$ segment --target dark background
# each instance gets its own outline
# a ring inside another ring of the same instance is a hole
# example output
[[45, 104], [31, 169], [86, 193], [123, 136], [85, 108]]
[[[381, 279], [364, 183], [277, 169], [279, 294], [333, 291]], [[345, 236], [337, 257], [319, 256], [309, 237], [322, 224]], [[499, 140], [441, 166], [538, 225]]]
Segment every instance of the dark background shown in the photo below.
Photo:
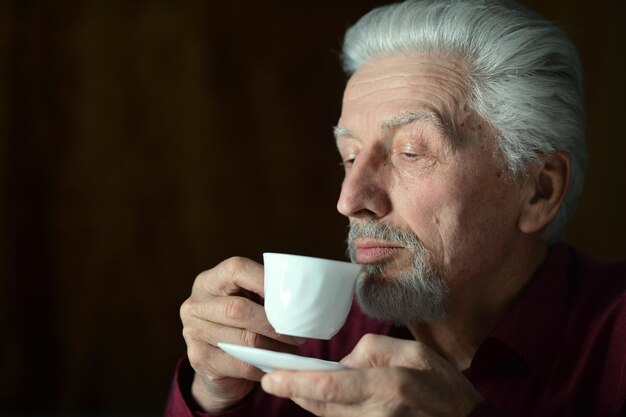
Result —
[[[331, 129], [338, 117], [344, 80], [337, 58], [344, 30], [379, 1], [317, 1], [306, 7], [299, 2], [121, 1], [1, 1], [0, 10], [0, 413], [159, 413], [163, 407], [175, 363], [184, 350], [178, 311], [198, 273], [235, 254], [260, 260], [262, 251], [283, 251], [342, 259], [346, 221], [334, 210], [342, 175]], [[626, 214], [623, 116], [626, 1], [529, 0], [525, 3], [562, 26], [580, 50], [587, 78], [590, 166], [584, 195], [567, 240], [603, 261], [626, 259]]]

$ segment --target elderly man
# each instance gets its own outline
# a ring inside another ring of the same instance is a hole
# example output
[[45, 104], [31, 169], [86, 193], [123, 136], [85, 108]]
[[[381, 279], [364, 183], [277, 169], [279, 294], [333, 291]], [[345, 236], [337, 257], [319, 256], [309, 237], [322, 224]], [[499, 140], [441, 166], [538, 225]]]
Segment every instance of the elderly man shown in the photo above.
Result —
[[[372, 10], [346, 33], [343, 64], [350, 75], [335, 136], [346, 171], [337, 209], [350, 219], [349, 250], [352, 260], [364, 266], [357, 285], [357, 302], [343, 330], [331, 341], [302, 340], [274, 333], [258, 300], [263, 296], [263, 266], [235, 257], [198, 276], [190, 298], [180, 308], [189, 361], [181, 361], [167, 407], [167, 415], [298, 416], [313, 414], [327, 416], [626, 416], [626, 267], [599, 265], [559, 242], [581, 190], [585, 170], [584, 113], [581, 70], [574, 48], [561, 32], [545, 20], [514, 3], [489, 0], [416, 0]], [[217, 342], [228, 342], [342, 361], [350, 369], [325, 372], [278, 371], [265, 374], [217, 349]]]

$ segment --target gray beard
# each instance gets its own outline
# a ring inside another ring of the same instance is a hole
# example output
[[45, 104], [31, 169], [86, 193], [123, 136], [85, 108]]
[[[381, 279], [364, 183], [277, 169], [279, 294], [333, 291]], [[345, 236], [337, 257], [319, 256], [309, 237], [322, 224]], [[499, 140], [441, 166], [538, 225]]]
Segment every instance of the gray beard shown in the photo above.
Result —
[[351, 223], [347, 241], [349, 258], [354, 262], [356, 253], [355, 242], [357, 238], [364, 237], [385, 240], [401, 244], [412, 254], [412, 265], [405, 270], [392, 276], [386, 275], [386, 269], [393, 265], [393, 261], [384, 263], [363, 265], [363, 270], [357, 281], [356, 298], [363, 312], [370, 317], [380, 320], [391, 321], [399, 325], [407, 325], [420, 322], [432, 322], [445, 318], [449, 308], [449, 292], [447, 286], [436, 265], [430, 252], [426, 250], [413, 232], [397, 228], [380, 221], [365, 220]]

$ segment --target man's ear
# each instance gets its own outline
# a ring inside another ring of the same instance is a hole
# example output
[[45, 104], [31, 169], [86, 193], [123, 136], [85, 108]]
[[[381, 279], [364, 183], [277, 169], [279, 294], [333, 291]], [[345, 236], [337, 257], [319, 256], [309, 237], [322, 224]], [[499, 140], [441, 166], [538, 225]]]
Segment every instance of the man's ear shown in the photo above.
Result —
[[518, 224], [519, 229], [525, 233], [533, 233], [541, 230], [555, 217], [562, 203], [569, 185], [571, 172], [571, 163], [569, 155], [563, 152], [557, 152], [542, 156], [541, 162], [531, 167], [524, 187], [526, 191]]

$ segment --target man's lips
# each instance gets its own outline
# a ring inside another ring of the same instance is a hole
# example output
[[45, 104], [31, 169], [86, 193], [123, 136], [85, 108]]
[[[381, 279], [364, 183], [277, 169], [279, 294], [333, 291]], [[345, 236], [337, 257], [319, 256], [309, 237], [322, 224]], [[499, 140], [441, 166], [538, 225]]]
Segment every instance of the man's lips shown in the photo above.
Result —
[[356, 263], [361, 264], [368, 264], [379, 263], [403, 250], [405, 248], [397, 243], [384, 241], [364, 240], [357, 240], [355, 243], [355, 249]]

